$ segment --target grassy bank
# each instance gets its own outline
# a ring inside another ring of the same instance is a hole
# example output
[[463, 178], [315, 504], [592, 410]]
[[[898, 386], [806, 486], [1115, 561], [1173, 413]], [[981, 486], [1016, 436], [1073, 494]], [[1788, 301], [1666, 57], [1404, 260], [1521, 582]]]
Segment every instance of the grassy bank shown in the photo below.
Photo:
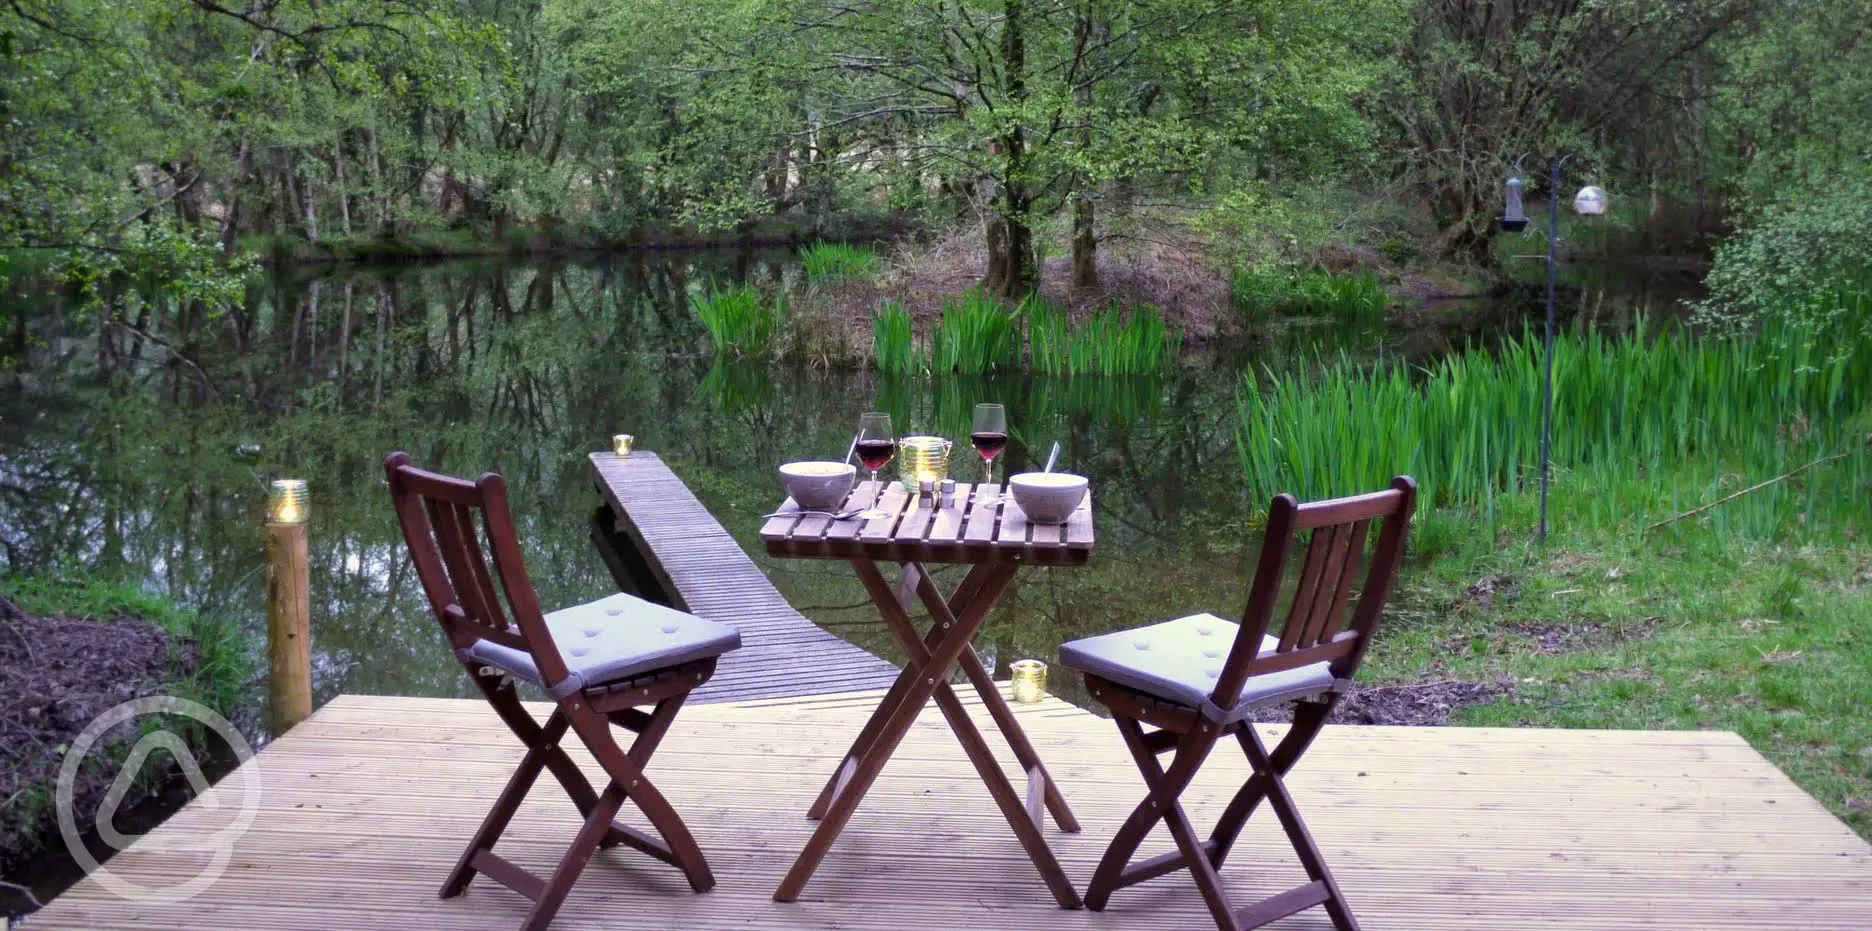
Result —
[[1751, 336], [1721, 339], [1687, 334], [1568, 334], [1557, 344], [1550, 540], [1537, 542], [1543, 351], [1532, 334], [1510, 340], [1497, 351], [1454, 354], [1417, 371], [1386, 364], [1363, 368], [1327, 361], [1320, 372], [1253, 378], [1241, 388], [1237, 424], [1241, 468], [1256, 496], [1280, 489], [1315, 499], [1378, 487], [1394, 473], [1412, 473], [1425, 489], [1403, 593], [1373, 656], [1373, 682], [1398, 691], [1479, 682], [1499, 697], [1459, 712], [1457, 723], [1609, 728], [1717, 728], [1737, 731], [1861, 834], [1872, 838], [1872, 516], [1864, 508], [1872, 482], [1872, 338], [1854, 327], [1817, 332], [1772, 324]]
[[[228, 619], [204, 616], [127, 584], [87, 578], [8, 578], [0, 581], [0, 592], [25, 616], [0, 618], [7, 641], [0, 653], [4, 724], [10, 751], [1, 778], [8, 787], [0, 807], [0, 867], [26, 862], [35, 850], [58, 841], [53, 809], [53, 782], [67, 743], [96, 716], [129, 699], [146, 695], [168, 695], [195, 700], [232, 719], [242, 701], [249, 674], [244, 644], [234, 625]], [[91, 823], [92, 813], [116, 772], [105, 766], [87, 766], [75, 785], [79, 825]], [[197, 748], [204, 736], [188, 720], [163, 721]], [[105, 752], [114, 761], [133, 744], [136, 733], [118, 738]], [[157, 770], [142, 771], [132, 800], [156, 785]]]
[[[1731, 532], [1709, 522], [1691, 523], [1665, 534], [1608, 533], [1575, 518], [1574, 505], [1596, 493], [1584, 476], [1566, 476], [1556, 488], [1555, 531], [1544, 546], [1526, 532], [1486, 534], [1472, 512], [1458, 546], [1410, 567], [1365, 676], [1373, 683], [1406, 689], [1450, 681], [1486, 683], [1502, 691], [1502, 698], [1458, 711], [1453, 724], [1635, 729], [1719, 729], [1736, 731], [1862, 836], [1872, 840], [1872, 553], [1863, 522], [1823, 527], [1768, 541]], [[1501, 523], [1526, 528], [1535, 520], [1533, 500], [1508, 503]]]

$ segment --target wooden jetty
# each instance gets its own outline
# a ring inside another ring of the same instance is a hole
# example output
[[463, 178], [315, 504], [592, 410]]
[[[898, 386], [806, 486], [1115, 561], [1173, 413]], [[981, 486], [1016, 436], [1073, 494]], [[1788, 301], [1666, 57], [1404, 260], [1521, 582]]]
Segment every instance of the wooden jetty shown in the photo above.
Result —
[[662, 460], [653, 453], [638, 451], [625, 458], [608, 452], [590, 454], [595, 483], [604, 501], [593, 517], [592, 536], [622, 590], [740, 629], [744, 646], [724, 658], [713, 679], [690, 700], [700, 702], [803, 696], [887, 688], [897, 676], [896, 666], [820, 628], [789, 605], [751, 558]]

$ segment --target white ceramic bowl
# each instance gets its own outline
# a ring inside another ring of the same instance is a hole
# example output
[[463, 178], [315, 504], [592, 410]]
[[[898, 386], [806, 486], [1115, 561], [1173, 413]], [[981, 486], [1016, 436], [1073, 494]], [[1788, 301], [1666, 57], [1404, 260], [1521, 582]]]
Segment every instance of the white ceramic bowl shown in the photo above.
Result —
[[780, 480], [785, 491], [801, 508], [809, 510], [829, 510], [837, 507], [843, 502], [853, 485], [856, 477], [856, 468], [848, 463], [827, 461], [806, 461], [784, 464], [779, 469]]
[[1049, 473], [1029, 472], [1016, 474], [1009, 478], [1009, 487], [1015, 501], [1031, 521], [1039, 523], [1063, 523], [1085, 497], [1088, 486], [1088, 478], [1076, 474], [1056, 472]]

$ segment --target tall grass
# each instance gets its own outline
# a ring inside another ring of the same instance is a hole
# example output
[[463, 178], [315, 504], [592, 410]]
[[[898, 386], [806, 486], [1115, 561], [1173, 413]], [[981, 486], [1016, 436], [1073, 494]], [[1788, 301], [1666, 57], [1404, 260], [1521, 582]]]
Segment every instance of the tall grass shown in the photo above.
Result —
[[868, 247], [818, 241], [800, 251], [801, 264], [808, 280], [817, 282], [870, 277], [878, 272], [882, 263], [877, 253]]
[[[1753, 495], [1714, 518], [1751, 533], [1772, 534], [1802, 520], [1830, 494], [1853, 500], [1872, 470], [1863, 446], [1869, 399], [1872, 395], [1872, 340], [1859, 331], [1822, 334], [1780, 326], [1743, 340], [1698, 337], [1674, 328], [1652, 341], [1639, 334], [1574, 333], [1556, 343], [1553, 457], [1557, 478], [1574, 488], [1571, 517], [1611, 528], [1680, 512], [1749, 482], [1771, 478], [1828, 453], [1852, 450], [1850, 461]], [[1440, 360], [1419, 373], [1395, 362], [1360, 369], [1341, 356], [1316, 377], [1270, 374], [1245, 381], [1238, 400], [1237, 444], [1241, 467], [1256, 494], [1287, 490], [1308, 499], [1378, 488], [1394, 474], [1412, 473], [1433, 505], [1470, 508], [1485, 515], [1538, 487], [1543, 395], [1543, 348], [1539, 336], [1528, 330], [1494, 352], [1467, 351]]]
[[1022, 341], [1014, 314], [994, 299], [979, 291], [970, 291], [960, 298], [947, 301], [930, 339], [930, 369], [935, 372], [980, 373], [1011, 370], [1020, 364]]
[[886, 374], [907, 374], [919, 371], [922, 367], [915, 345], [913, 324], [910, 315], [899, 303], [889, 301], [883, 308], [874, 313], [872, 321], [874, 362], [879, 370]]
[[929, 336], [927, 357], [918, 353], [911, 316], [900, 306], [890, 302], [872, 316], [873, 356], [879, 370], [892, 375], [923, 369], [944, 373], [980, 373], [1017, 370], [1024, 365], [1036, 373], [1063, 375], [1127, 375], [1159, 373], [1178, 356], [1180, 335], [1171, 331], [1156, 308], [1142, 306], [1127, 313], [1114, 308], [1099, 312], [1075, 324], [1064, 310], [1031, 297], [1013, 311], [978, 290], [946, 303], [941, 317]]
[[751, 356], [767, 355], [776, 351], [786, 315], [784, 297], [777, 295], [770, 300], [753, 286], [738, 286], [713, 290], [692, 298], [691, 306], [711, 337], [716, 355]]
[[1022, 309], [1028, 332], [1031, 368], [1045, 374], [1076, 375], [1086, 374], [1117, 375], [1156, 373], [1175, 355], [1181, 341], [1170, 333], [1157, 309], [1146, 306], [1133, 309], [1128, 315], [1114, 308], [1094, 314], [1077, 327], [1071, 325], [1064, 310], [1031, 299]]
[[1283, 315], [1323, 316], [1344, 321], [1381, 322], [1389, 305], [1389, 296], [1379, 279], [1369, 271], [1341, 275], [1317, 268], [1298, 270], [1277, 268], [1239, 269], [1231, 278], [1231, 290], [1238, 309], [1255, 318]]

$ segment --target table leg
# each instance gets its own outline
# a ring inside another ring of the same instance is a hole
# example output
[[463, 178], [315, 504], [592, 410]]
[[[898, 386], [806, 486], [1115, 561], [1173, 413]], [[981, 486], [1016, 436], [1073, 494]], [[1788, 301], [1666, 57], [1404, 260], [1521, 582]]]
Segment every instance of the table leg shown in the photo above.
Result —
[[[849, 820], [857, 806], [941, 682], [984, 619], [987, 605], [971, 605], [960, 618], [948, 618], [952, 623], [877, 732], [874, 739], [859, 758], [844, 789], [837, 792], [823, 818], [773, 897], [780, 902], [794, 902]], [[867, 589], [872, 580], [883, 584], [883, 595], [872, 594], [884, 611], [897, 607], [874, 563], [854, 561], [868, 571]], [[984, 585], [1005, 586], [1015, 573], [1013, 565], [994, 567]], [[1078, 905], [1076, 892], [1068, 885], [1064, 891]], [[945, 604], [942, 613], [949, 615]]]
[[[1083, 904], [1041, 832], [1042, 824], [1011, 785], [981, 733], [945, 679], [936, 687], [935, 699], [995, 801], [1062, 908], [1077, 909]], [[958, 620], [926, 574], [920, 579], [919, 592], [938, 630], [951, 630], [951, 635], [965, 632], [971, 641], [981, 622], [970, 625]], [[1031, 791], [1037, 782], [1048, 787], [1052, 784], [1010, 711], [1005, 722], [997, 721], [1013, 746], [1026, 748], [1027, 757], [1021, 760]], [[983, 619], [1013, 579], [1013, 574], [989, 576], [963, 609], [963, 617], [977, 616]], [[957, 656], [973, 653], [966, 644]], [[974, 666], [983, 668], [978, 657]]]
[[[903, 609], [895, 612], [881, 610], [888, 629], [907, 653], [905, 667], [868, 720], [808, 811], [808, 819], [821, 820], [840, 787], [841, 778], [849, 779], [848, 772], [868, 749], [916, 677], [930, 649], [940, 638], [941, 628], [933, 628], [927, 638], [918, 636], [908, 618], [904, 596], [914, 597], [914, 584], [908, 593], [900, 587], [891, 591], [890, 601]], [[979, 564], [971, 568], [957, 592], [978, 590], [990, 567], [986, 564]], [[879, 573], [873, 560], [851, 560], [854, 571], [863, 579], [869, 566], [872, 573]], [[907, 564], [903, 579], [919, 578], [923, 572], [921, 565]], [[974, 656], [971, 648], [965, 651], [966, 656]], [[975, 658], [975, 665], [980, 666], [979, 658]]]
[[[1080, 832], [1080, 826], [1055, 782], [1045, 768], [985, 665], [971, 646], [959, 657], [962, 668], [1023, 768], [1031, 776], [1037, 772], [1043, 789], [1046, 807], [1062, 831]], [[989, 594], [996, 603], [1003, 591], [988, 593], [969, 588], [966, 579], [948, 602], [951, 612], [960, 612], [981, 595]], [[925, 574], [919, 585], [919, 595], [926, 599], [941, 597]]]

